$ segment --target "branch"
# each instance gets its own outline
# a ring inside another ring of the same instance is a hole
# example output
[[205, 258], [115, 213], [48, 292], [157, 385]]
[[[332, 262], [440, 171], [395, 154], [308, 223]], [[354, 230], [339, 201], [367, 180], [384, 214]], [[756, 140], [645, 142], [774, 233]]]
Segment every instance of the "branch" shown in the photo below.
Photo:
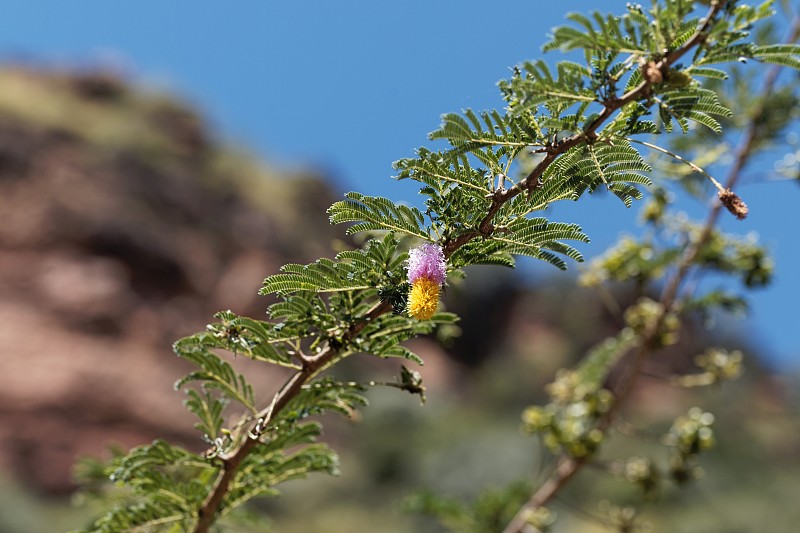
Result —
[[669, 156], [678, 161], [690, 167], [693, 171], [702, 175], [708, 179], [720, 193], [724, 192], [725, 188], [711, 175], [692, 161], [686, 159], [679, 155], [657, 145], [637, 139], [628, 137], [625, 139], [630, 142], [637, 143]]
[[[652, 325], [644, 333], [639, 347], [633, 357], [633, 363], [626, 374], [619, 380], [614, 388], [614, 403], [598, 422], [598, 428], [604, 430], [609, 427], [616, 413], [631, 391], [641, 373], [644, 361], [654, 350], [657, 345], [657, 337], [666, 317], [675, 304], [680, 287], [685, 280], [696, 257], [708, 240], [718, 220], [723, 204], [716, 201], [709, 213], [700, 236], [686, 250], [680, 261], [680, 265], [663, 290], [659, 300], [662, 305], [662, 310]], [[526, 503], [516, 514], [503, 533], [518, 533], [524, 531], [527, 524], [530, 530], [537, 531], [527, 523], [527, 518], [534, 511], [552, 499], [586, 463], [586, 458], [575, 458], [562, 454], [558, 460], [556, 469], [532, 495]], [[753, 112], [750, 123], [735, 152], [735, 158], [724, 186], [729, 190], [740, 180], [741, 172], [751, 156], [757, 137], [757, 123], [764, 111], [763, 104], [759, 104]], [[761, 103], [773, 91], [775, 82], [782, 67], [776, 64], [766, 75], [761, 93]], [[800, 18], [794, 18], [791, 34], [787, 42], [795, 42], [800, 34]], [[707, 25], [713, 13], [705, 20]]]
[[[324, 350], [303, 360], [303, 368], [292, 375], [275, 396], [270, 406], [259, 413], [246, 438], [232, 453], [222, 458], [222, 469], [211, 492], [198, 511], [198, 520], [193, 531], [197, 533], [207, 533], [216, 518], [221, 504], [244, 459], [259, 444], [262, 433], [270, 422], [302, 389], [310, 380], [339, 354], [342, 345], [328, 344]], [[632, 101], [644, 98], [649, 93], [651, 81], [645, 80], [621, 97], [605, 102], [602, 110], [585, 131], [567, 138], [561, 143], [549, 149], [543, 159], [529, 175], [509, 189], [498, 189], [492, 196], [492, 203], [477, 229], [466, 232], [444, 243], [444, 253], [446, 258], [476, 237], [494, 232], [492, 221], [499, 210], [504, 204], [523, 192], [540, 187], [539, 179], [556, 158], [580, 143], [595, 140], [598, 130], [616, 111]], [[543, 505], [575, 472], [583, 461], [566, 458], [560, 461], [553, 478], [544, 484], [531, 499], [532, 505], [522, 509]], [[693, 48], [700, 45], [705, 39], [705, 34], [712, 20], [721, 9], [722, 2], [714, 2], [708, 14], [693, 37], [677, 49], [661, 58], [655, 65], [663, 71]], [[343, 338], [343, 346], [366, 327], [369, 322], [391, 310], [391, 304], [379, 302], [363, 317], [352, 323]], [[505, 531], [519, 531], [524, 522], [515, 529], [510, 526]]]
[[[240, 466], [249, 453], [260, 443], [261, 436], [272, 419], [301, 391], [303, 386], [315, 376], [317, 372], [338, 355], [340, 349], [328, 343], [325, 349], [315, 356], [307, 358], [302, 369], [293, 374], [276, 395], [270, 405], [259, 413], [256, 422], [241, 445], [232, 454], [222, 457], [223, 466], [212, 491], [198, 511], [198, 520], [193, 531], [197, 533], [206, 533], [214, 522], [220, 506]], [[343, 344], [356, 335], [372, 320], [391, 310], [391, 305], [380, 301], [358, 322], [352, 324], [344, 335]]]
[[[547, 149], [547, 154], [527, 176], [509, 189], [498, 189], [492, 197], [492, 203], [487, 214], [478, 225], [478, 230], [460, 235], [450, 242], [446, 243], [445, 254], [447, 256], [477, 236], [490, 234], [493, 230], [492, 220], [503, 204], [525, 191], [534, 190], [541, 186], [540, 178], [557, 157], [583, 142], [592, 141], [597, 138], [597, 131], [612, 115], [616, 111], [631, 102], [642, 98], [648, 94], [653, 81], [645, 79], [637, 86], [618, 98], [611, 99], [603, 103], [603, 108], [598, 115], [583, 132], [574, 134], [556, 145]], [[712, 21], [722, 9], [724, 2], [716, 0], [693, 36], [682, 45], [652, 65], [662, 73], [692, 49], [702, 44]]]

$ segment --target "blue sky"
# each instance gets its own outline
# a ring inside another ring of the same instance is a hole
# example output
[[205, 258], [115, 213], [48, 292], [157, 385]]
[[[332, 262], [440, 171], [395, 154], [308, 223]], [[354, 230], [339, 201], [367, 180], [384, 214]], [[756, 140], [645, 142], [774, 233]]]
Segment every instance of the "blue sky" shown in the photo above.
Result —
[[[47, 64], [114, 64], [123, 66], [137, 81], [188, 96], [230, 140], [246, 146], [269, 161], [286, 166], [314, 166], [333, 176], [339, 188], [418, 203], [415, 184], [391, 180], [393, 160], [412, 155], [415, 147], [426, 144], [425, 134], [438, 126], [440, 114], [469, 107], [480, 109], [502, 106], [494, 82], [508, 75], [513, 64], [540, 55], [539, 48], [551, 27], [562, 22], [566, 11], [623, 10], [625, 1], [564, 0], [560, 2], [508, 0], [500, 4], [474, 0], [452, 0], [388, 2], [306, 0], [302, 2], [180, 0], [123, 2], [83, 0], [79, 3], [31, 0], [5, 6], [0, 52], [5, 59], [31, 60]], [[800, 362], [800, 338], [791, 334], [795, 326], [794, 301], [800, 293], [800, 280], [795, 276], [800, 254], [788, 231], [798, 225], [792, 218], [800, 191], [795, 182], [773, 182], [742, 186], [740, 192], [751, 208], [751, 216], [743, 223], [724, 222], [727, 230], [759, 233], [775, 252], [778, 266], [775, 284], [753, 297], [753, 317], [746, 322], [773, 360], [795, 366]], [[594, 243], [582, 249], [588, 257], [600, 252], [623, 231], [634, 231], [635, 210], [626, 210], [620, 203], [591, 198], [583, 210], [556, 211], [556, 218], [578, 222], [588, 228]], [[532, 269], [531, 276], [542, 277], [548, 270]]]

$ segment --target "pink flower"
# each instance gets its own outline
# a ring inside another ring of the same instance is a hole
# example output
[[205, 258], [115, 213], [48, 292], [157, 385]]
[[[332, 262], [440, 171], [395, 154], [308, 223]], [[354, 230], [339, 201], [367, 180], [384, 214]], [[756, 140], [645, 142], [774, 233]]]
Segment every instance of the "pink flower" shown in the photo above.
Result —
[[440, 286], [445, 282], [446, 276], [446, 266], [443, 252], [441, 247], [435, 244], [428, 243], [420, 246], [409, 251], [409, 257], [407, 261], [408, 277], [408, 282], [413, 285], [415, 281], [424, 278], [429, 280]]

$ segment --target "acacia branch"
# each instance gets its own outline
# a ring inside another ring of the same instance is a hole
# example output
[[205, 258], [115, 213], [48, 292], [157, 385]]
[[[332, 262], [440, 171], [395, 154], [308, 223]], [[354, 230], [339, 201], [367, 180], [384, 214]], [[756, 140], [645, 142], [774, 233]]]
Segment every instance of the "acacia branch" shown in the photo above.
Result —
[[[485, 217], [479, 222], [477, 230], [459, 235], [445, 245], [445, 256], [450, 254], [474, 238], [491, 234], [494, 229], [492, 222], [496, 214], [505, 203], [524, 192], [533, 190], [541, 186], [540, 178], [557, 157], [565, 153], [570, 149], [584, 142], [593, 142], [597, 137], [597, 131], [615, 112], [629, 103], [644, 98], [650, 93], [653, 81], [645, 78], [640, 84], [618, 98], [613, 98], [603, 102], [603, 108], [584, 131], [573, 135], [556, 144], [545, 148], [546, 155], [526, 177], [508, 189], [498, 189], [492, 196], [492, 202]], [[705, 42], [710, 25], [723, 7], [724, 1], [715, 1], [693, 36], [681, 46], [666, 54], [658, 61], [653, 63], [652, 67], [663, 73], [686, 53]]]
[[[246, 437], [233, 452], [222, 457], [221, 470], [212, 490], [198, 511], [194, 533], [206, 533], [214, 522], [224, 498], [243, 461], [259, 443], [263, 432], [269, 423], [302, 389], [321, 370], [338, 356], [342, 348], [374, 319], [392, 310], [391, 304], [379, 302], [363, 317], [352, 323], [344, 335], [341, 344], [330, 343], [319, 353], [302, 360], [303, 368], [294, 373], [275, 396], [270, 406], [259, 413]], [[561, 155], [580, 143], [593, 141], [597, 136], [597, 130], [618, 110], [630, 102], [646, 98], [649, 93], [652, 82], [646, 79], [622, 96], [603, 103], [603, 109], [585, 130], [548, 149], [544, 157], [529, 175], [509, 189], [499, 189], [491, 197], [492, 201], [487, 213], [478, 225], [477, 230], [467, 231], [444, 243], [444, 253], [446, 258], [476, 237], [490, 235], [494, 230], [492, 222], [496, 214], [504, 204], [520, 194], [540, 186], [539, 180], [547, 168]], [[710, 23], [722, 8], [722, 2], [714, 2], [708, 14], [693, 37], [677, 49], [665, 55], [655, 64], [663, 72], [687, 52], [703, 43]], [[530, 499], [537, 507], [545, 503], [575, 472], [582, 461], [572, 459], [562, 459], [553, 477]], [[518, 527], [506, 531], [519, 531]]]
[[[677, 270], [665, 286], [659, 299], [661, 310], [652, 324], [646, 330], [626, 374], [617, 383], [613, 390], [614, 402], [611, 407], [598, 422], [598, 428], [604, 431], [611, 425], [614, 416], [630, 393], [642, 373], [643, 362], [658, 348], [658, 336], [666, 318], [676, 304], [680, 287], [686, 279], [697, 256], [708, 241], [716, 225], [723, 206], [722, 202], [715, 202], [710, 209], [702, 230], [697, 239], [685, 250]], [[532, 495], [504, 530], [503, 533], [518, 533], [524, 531], [527, 525], [529, 531], [536, 533], [536, 529], [526, 522], [532, 512], [548, 503], [573, 477], [587, 462], [587, 457], [577, 458], [562, 454], [557, 461], [556, 469]], [[773, 91], [777, 77], [782, 67], [778, 64], [769, 70], [764, 80], [759, 103], [753, 110], [749, 125], [737, 147], [734, 160], [727, 177], [725, 187], [730, 191], [739, 180], [743, 170], [754, 150], [758, 132], [758, 122], [764, 111], [764, 101]], [[795, 42], [800, 34], [800, 18], [795, 18], [792, 25], [791, 34], [787, 42]]]
[[[324, 366], [337, 356], [341, 348], [329, 343], [324, 350], [315, 356], [306, 358], [302, 369], [294, 373], [279, 391], [269, 406], [258, 414], [257, 419], [245, 439], [234, 452], [222, 457], [222, 469], [211, 492], [198, 510], [194, 533], [206, 533], [214, 522], [221, 504], [244, 459], [259, 444], [262, 434], [276, 414], [280, 412]], [[345, 344], [367, 326], [369, 322], [391, 310], [391, 305], [380, 301], [359, 321], [352, 324], [343, 336], [343, 344]]]

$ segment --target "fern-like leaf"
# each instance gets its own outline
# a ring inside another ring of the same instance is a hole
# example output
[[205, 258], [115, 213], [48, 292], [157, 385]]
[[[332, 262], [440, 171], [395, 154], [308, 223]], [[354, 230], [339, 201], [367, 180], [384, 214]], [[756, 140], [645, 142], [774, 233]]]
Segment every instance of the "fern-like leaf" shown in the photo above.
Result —
[[713, 116], [731, 117], [732, 113], [728, 108], [721, 104], [717, 95], [714, 91], [703, 88], [698, 85], [678, 89], [673, 89], [663, 93], [660, 99], [659, 109], [666, 130], [671, 132], [671, 122], [674, 117], [684, 133], [688, 132], [688, 124], [687, 120], [691, 120], [707, 127], [718, 134], [722, 131], [719, 123]]
[[796, 70], [800, 70], [800, 44], [777, 44], [773, 45], [766, 45], [754, 46], [752, 53], [752, 57], [758, 60], [791, 68]]
[[174, 532], [191, 530], [191, 525], [195, 520], [194, 511], [187, 508], [179, 502], [160, 499], [156, 501], [148, 501], [127, 506], [117, 506], [95, 522], [91, 528], [84, 531], [88, 533], [117, 533], [121, 532], [144, 533], [163, 531]]
[[466, 266], [480, 264], [501, 266], [513, 268], [516, 263], [512, 254], [506, 251], [505, 244], [496, 240], [488, 239], [473, 239], [465, 245], [461, 247], [452, 254], [448, 262], [454, 268], [462, 268]]
[[[393, 233], [389, 233], [382, 239], [372, 239], [365, 249], [340, 252], [334, 260], [323, 258], [309, 265], [287, 264], [281, 268], [282, 273], [267, 277], [260, 291], [261, 294], [277, 293], [285, 296], [297, 292], [329, 293], [373, 289], [390, 278], [397, 277], [400, 273], [403, 256], [396, 252], [398, 243]], [[292, 315], [312, 315], [319, 302], [305, 299], [301, 296], [293, 300], [288, 298], [285, 304], [273, 306], [271, 312], [273, 317]]]
[[[552, 118], [556, 118], [561, 113], [575, 105], [579, 105], [581, 110], [598, 98], [590, 84], [591, 72], [586, 66], [564, 60], [558, 64], [556, 77], [551, 71], [549, 66], [543, 60], [531, 61], [522, 64], [524, 75], [500, 82], [500, 87], [512, 104], [512, 116], [517, 117], [530, 110], [536, 110], [538, 106], [545, 106], [552, 111]], [[541, 119], [538, 124], [542, 127], [549, 125]], [[550, 125], [551, 130], [558, 131]]]
[[236, 372], [230, 364], [204, 346], [198, 344], [184, 343], [180, 340], [175, 346], [175, 353], [180, 357], [194, 364], [199, 370], [191, 372], [176, 382], [174, 386], [176, 390], [180, 390], [188, 383], [195, 381], [202, 382], [205, 387], [219, 390], [227, 397], [238, 402], [253, 414], [257, 413], [252, 386], [247, 381], [244, 375]]
[[[553, 50], [570, 51], [578, 48], [588, 50], [635, 52], [645, 56], [648, 51], [636, 49], [638, 45], [635, 39], [636, 32], [630, 25], [631, 21], [635, 24], [640, 21], [636, 19], [630, 20], [627, 28], [623, 23], [623, 19], [612, 15], [604, 16], [596, 12], [592, 14], [592, 18], [581, 13], [572, 12], [567, 14], [566, 18], [577, 24], [579, 28], [568, 26], [562, 26], [554, 29], [550, 40], [542, 48], [545, 52]], [[639, 23], [638, 28], [647, 28]]]
[[337, 412], [348, 418], [352, 416], [355, 410], [359, 407], [369, 404], [363, 394], [365, 387], [357, 383], [351, 382], [346, 383], [338, 382], [329, 377], [325, 377], [304, 387], [279, 414], [278, 420], [294, 423], [313, 415], [318, 415], [328, 411]]
[[417, 151], [417, 157], [398, 160], [393, 165], [399, 172], [396, 179], [413, 179], [426, 185], [430, 191], [440, 196], [457, 187], [465, 194], [482, 198], [489, 192], [486, 181], [486, 172], [472, 168], [467, 160], [456, 157], [452, 154], [436, 152], [420, 147]]
[[134, 491], [135, 496], [126, 503], [118, 505], [96, 521], [87, 531], [94, 533], [117, 533], [121, 531], [143, 532], [160, 531], [184, 531], [190, 529], [196, 518], [196, 510], [207, 494], [207, 483], [216, 471], [216, 467], [202, 458], [178, 446], [172, 445], [162, 440], [156, 440], [151, 444], [132, 449], [126, 456], [117, 458], [112, 463], [109, 476], [112, 481], [125, 484]]
[[357, 346], [359, 351], [384, 358], [402, 358], [423, 365], [421, 358], [400, 344], [401, 342], [419, 335], [430, 333], [437, 325], [448, 324], [453, 324], [459, 319], [455, 314], [444, 312], [438, 312], [430, 320], [421, 321], [402, 314], [384, 315], [371, 323], [362, 332], [361, 339]]
[[543, 260], [562, 270], [567, 268], [566, 262], [551, 252], [561, 254], [579, 262], [583, 262], [583, 257], [578, 250], [561, 242], [563, 240], [576, 240], [582, 242], [589, 242], [588, 238], [582, 231], [580, 227], [574, 224], [552, 223], [543, 218], [518, 218], [494, 234], [490, 238], [495, 241], [503, 244], [505, 253], [520, 255], [524, 255]]
[[199, 420], [194, 427], [203, 433], [207, 440], [212, 441], [220, 436], [221, 429], [224, 422], [223, 412], [228, 403], [227, 397], [218, 397], [205, 390], [201, 393], [193, 389], [187, 389], [188, 398], [184, 400], [184, 404], [188, 410], [197, 416]]
[[580, 145], [571, 149], [546, 170], [542, 178], [545, 185], [551, 180], [562, 183], [574, 193], [573, 197], [577, 198], [587, 190], [594, 191], [599, 185], [603, 184], [623, 201], [629, 207], [633, 199], [639, 199], [642, 195], [634, 185], [651, 185], [650, 179], [643, 173], [652, 171], [650, 167], [628, 141], [616, 139], [612, 142], [597, 142], [591, 145]]
[[728, 74], [721, 70], [709, 67], [697, 67], [693, 66], [685, 71], [692, 76], [697, 77], [703, 77], [712, 79], [725, 80], [729, 78]]
[[501, 160], [505, 157], [512, 159], [526, 148], [542, 141], [541, 136], [522, 119], [512, 116], [503, 116], [495, 110], [478, 114], [467, 108], [463, 116], [452, 113], [443, 115], [441, 128], [429, 134], [430, 140], [445, 139], [454, 147], [452, 154], [457, 155], [468, 152], [473, 154], [492, 172], [496, 174], [503, 172], [504, 166]]
[[345, 195], [347, 199], [333, 204], [328, 211], [331, 223], [336, 224], [350, 222], [356, 223], [346, 229], [346, 233], [350, 235], [355, 233], [367, 231], [391, 231], [399, 233], [403, 233], [424, 239], [430, 239], [424, 227], [425, 223], [424, 214], [412, 206], [398, 205], [386, 198], [366, 196], [356, 192], [350, 192]]
[[322, 443], [303, 447], [293, 453], [271, 452], [264, 446], [260, 446], [245, 458], [222, 503], [220, 511], [223, 516], [256, 496], [274, 496], [279, 494], [275, 486], [283, 482], [294, 479], [302, 479], [314, 472], [321, 472], [333, 475], [338, 474], [338, 459], [335, 453]]
[[368, 288], [364, 281], [356, 278], [356, 271], [350, 264], [336, 261], [326, 258], [321, 258], [314, 263], [306, 265], [294, 264], [288, 264], [281, 267], [282, 273], [267, 277], [262, 286], [260, 293], [265, 295], [272, 293], [287, 294], [300, 291], [325, 292], [347, 291]]
[[196, 455], [180, 447], [159, 439], [148, 445], [140, 446], [133, 449], [125, 456], [116, 460], [116, 464], [110, 477], [114, 481], [129, 481], [140, 476], [144, 473], [151, 472], [161, 467], [190, 466], [200, 468], [213, 468], [210, 464]]
[[223, 349], [235, 354], [241, 354], [253, 359], [288, 367], [295, 368], [281, 343], [287, 340], [285, 336], [270, 323], [236, 315], [230, 311], [223, 311], [214, 316], [221, 321], [207, 326], [207, 331], [179, 340], [175, 346], [177, 350], [209, 349]]

